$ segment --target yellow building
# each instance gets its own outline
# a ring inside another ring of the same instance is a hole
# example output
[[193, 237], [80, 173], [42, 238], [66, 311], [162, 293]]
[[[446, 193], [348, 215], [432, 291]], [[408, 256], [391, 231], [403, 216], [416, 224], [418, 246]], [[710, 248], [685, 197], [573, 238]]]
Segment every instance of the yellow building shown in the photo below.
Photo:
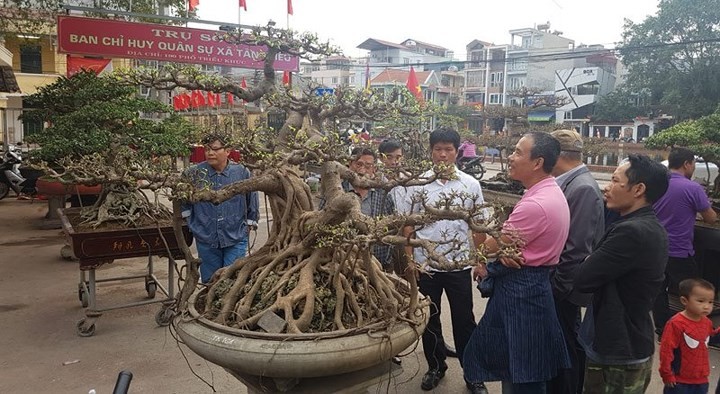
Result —
[[17, 119], [27, 107], [23, 102], [23, 97], [36, 92], [37, 88], [51, 83], [66, 72], [66, 56], [56, 53], [56, 39], [54, 35], [18, 35], [6, 33], [4, 39], [4, 45], [0, 46], [0, 52], [5, 52], [11, 54], [9, 62], [20, 92], [12, 92], [0, 93], [0, 106], [4, 115], [1, 123], [3, 140], [12, 143], [23, 141], [28, 134], [44, 126], [41, 124], [32, 124], [28, 122], [23, 122]]
[[[23, 112], [29, 109], [23, 98], [36, 92], [38, 88], [52, 83], [67, 72], [67, 54], [57, 53], [57, 37], [53, 26], [52, 33], [34, 35], [6, 33], [0, 37], [0, 65], [11, 66], [19, 91], [11, 92], [0, 92], [0, 133], [3, 142], [15, 143], [23, 141], [30, 134], [45, 126], [17, 119]], [[124, 59], [113, 60], [113, 67], [129, 66], [129, 61]]]
[[[0, 40], [0, 131], [4, 131], [4, 127], [7, 117], [6, 113], [9, 99], [9, 95], [19, 92], [19, 88], [17, 84], [12, 67], [13, 61], [13, 54], [4, 45], [4, 41]], [[2, 133], [1, 141], [5, 141], [4, 133]]]

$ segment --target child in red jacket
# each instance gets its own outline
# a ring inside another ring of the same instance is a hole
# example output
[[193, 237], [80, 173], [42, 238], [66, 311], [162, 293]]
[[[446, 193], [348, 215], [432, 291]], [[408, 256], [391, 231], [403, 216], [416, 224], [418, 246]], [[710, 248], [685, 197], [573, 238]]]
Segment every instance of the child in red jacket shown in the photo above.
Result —
[[713, 284], [701, 279], [689, 279], [681, 281], [679, 287], [680, 299], [685, 309], [675, 315], [667, 322], [661, 339], [660, 354], [660, 374], [665, 385], [664, 393], [682, 394], [707, 393], [709, 388], [709, 357], [707, 345], [711, 336], [720, 333], [720, 328], [714, 330], [711, 321], [707, 316], [712, 312], [715, 290]]

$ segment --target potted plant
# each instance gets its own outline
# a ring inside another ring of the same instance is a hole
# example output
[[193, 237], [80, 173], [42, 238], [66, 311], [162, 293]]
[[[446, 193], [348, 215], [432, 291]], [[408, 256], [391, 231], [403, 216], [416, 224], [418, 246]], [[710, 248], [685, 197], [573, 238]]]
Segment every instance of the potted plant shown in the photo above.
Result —
[[[188, 153], [189, 140], [193, 127], [164, 104], [136, 96], [137, 88], [113, 76], [99, 76], [91, 71], [84, 71], [69, 77], [62, 77], [52, 84], [41, 88], [27, 99], [37, 110], [24, 113], [23, 118], [43, 122], [47, 127], [29, 137], [29, 141], [40, 146], [31, 152], [30, 161], [48, 174], [36, 184], [41, 193], [57, 195], [50, 203], [50, 213], [55, 214], [55, 208], [64, 208], [66, 195], [87, 192], [99, 194], [94, 204], [80, 208], [57, 209], [72, 254], [79, 259], [81, 274], [77, 295], [86, 309], [86, 318], [77, 323], [80, 336], [88, 336], [94, 333], [96, 320], [102, 312], [114, 308], [98, 309], [95, 304], [95, 268], [114, 259], [155, 255], [180, 258], [178, 243], [187, 244], [191, 239], [186, 229], [179, 239], [174, 236], [170, 209], [160, 203], [159, 198], [150, 198], [140, 188], [162, 189], [162, 183], [149, 184], [142, 182], [145, 172], [168, 177], [173, 174], [174, 160]], [[172, 284], [166, 290], [160, 286], [150, 263], [144, 284], [149, 297], [154, 298], [156, 288], [160, 289], [173, 299]], [[155, 320], [166, 325], [172, 316], [164, 307]], [[61, 254], [68, 255], [66, 246]], [[173, 266], [168, 281], [172, 281]]]
[[[314, 95], [315, 85], [305, 87], [277, 86], [274, 59], [285, 55], [309, 57], [330, 55], [335, 51], [312, 36], [274, 28], [274, 23], [245, 32], [231, 32], [220, 38], [233, 43], [266, 46], [263, 79], [244, 89], [237, 81], [204, 75], [196, 69], [167, 68], [159, 70], [127, 70], [125, 79], [149, 86], [233, 93], [238, 101], [260, 102], [288, 113], [279, 130], [261, 125], [238, 132], [232, 145], [241, 149], [254, 176], [217, 190], [196, 189], [187, 182], [174, 182], [172, 199], [177, 218], [181, 202], [211, 201], [218, 204], [240, 193], [262, 191], [268, 198], [272, 223], [265, 245], [217, 274], [214, 282], [197, 293], [198, 260], [184, 247], [189, 268], [177, 304], [180, 314], [173, 322], [181, 338], [194, 352], [239, 374], [261, 375], [281, 378], [330, 375], [356, 370], [388, 360], [420, 335], [428, 316], [428, 304], [419, 293], [413, 265], [403, 272], [404, 281], [387, 276], [369, 250], [376, 243], [403, 245], [410, 241], [398, 232], [407, 224], [420, 225], [446, 218], [463, 218], [489, 232], [498, 231], [496, 219], [480, 223], [478, 213], [483, 207], [461, 208], [451, 202], [424, 213], [373, 218], [360, 212], [360, 200], [342, 190], [341, 183], [391, 190], [394, 186], [429, 183], [435, 179], [421, 176], [430, 168], [427, 162], [400, 169], [387, 169], [383, 175], [373, 178], [361, 177], [348, 169], [348, 148], [338, 136], [358, 119], [377, 121], [400, 117], [418, 123], [433, 116], [434, 111], [442, 111], [430, 103], [420, 104], [405, 87], [381, 95], [369, 90], [337, 87], [332, 95]], [[320, 177], [320, 193], [326, 204], [320, 210], [301, 174], [304, 166], [316, 169]], [[349, 363], [342, 351], [328, 352], [326, 344], [336, 340], [364, 355]], [[435, 256], [439, 268], [451, 263], [443, 256]], [[432, 251], [436, 245], [421, 242], [417, 245]], [[268, 327], [267, 319], [277, 322]], [[436, 173], [448, 170], [436, 167]]]
[[[136, 96], [137, 88], [111, 76], [99, 76], [91, 71], [83, 71], [70, 77], [62, 77], [52, 84], [41, 88], [26, 99], [31, 106], [39, 109], [25, 112], [21, 118], [45, 123], [48, 127], [28, 137], [28, 141], [40, 147], [30, 152], [30, 161], [48, 174], [37, 182], [41, 192], [56, 194], [99, 193], [99, 197], [93, 206], [83, 210], [83, 219], [96, 227], [107, 221], [122, 221], [127, 225], [133, 225], [142, 212], [162, 213], [162, 206], [148, 203], [138, 189], [137, 181], [131, 173], [148, 167], [152, 161], [153, 171], [167, 172], [172, 168], [170, 160], [187, 153], [192, 127], [165, 104]], [[128, 212], [117, 206], [119, 194], [123, 195], [123, 204], [134, 207]]]

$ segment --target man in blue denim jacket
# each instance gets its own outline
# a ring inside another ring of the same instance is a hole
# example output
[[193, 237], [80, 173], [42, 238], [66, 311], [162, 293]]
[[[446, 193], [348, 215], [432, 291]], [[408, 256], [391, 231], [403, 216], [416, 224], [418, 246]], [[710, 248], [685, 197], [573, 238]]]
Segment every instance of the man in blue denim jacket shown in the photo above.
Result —
[[[206, 201], [183, 205], [183, 217], [188, 218], [188, 225], [194, 237], [201, 262], [200, 269], [202, 283], [208, 283], [218, 269], [229, 266], [237, 259], [245, 256], [248, 248], [248, 236], [250, 231], [256, 229], [259, 212], [258, 192], [237, 195], [218, 205]], [[215, 134], [207, 136], [204, 141], [207, 160], [188, 169], [183, 175], [198, 188], [207, 188], [218, 190], [230, 184], [250, 178], [251, 174], [247, 168], [228, 159], [230, 148], [225, 137]]]

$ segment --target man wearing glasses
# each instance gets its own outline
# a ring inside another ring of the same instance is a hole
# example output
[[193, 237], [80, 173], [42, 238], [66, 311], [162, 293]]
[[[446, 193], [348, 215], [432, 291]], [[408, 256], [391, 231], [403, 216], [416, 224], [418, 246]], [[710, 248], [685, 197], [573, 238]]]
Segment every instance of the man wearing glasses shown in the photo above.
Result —
[[[259, 212], [258, 192], [237, 195], [217, 205], [205, 201], [183, 205], [183, 217], [187, 218], [189, 227], [194, 236], [201, 263], [200, 267], [201, 281], [207, 284], [219, 268], [230, 266], [237, 259], [245, 256], [248, 248], [248, 236], [250, 231], [256, 229]], [[206, 160], [188, 169], [184, 175], [196, 188], [217, 190], [236, 182], [248, 179], [252, 176], [248, 169], [228, 158], [231, 149], [226, 137], [212, 133], [204, 139]]]
[[[366, 215], [375, 218], [393, 213], [393, 205], [389, 198], [386, 198], [386, 193], [381, 189], [354, 187], [348, 181], [344, 180], [341, 185], [345, 192], [351, 192], [355, 194], [360, 198], [361, 204], [361, 212]], [[348, 168], [355, 173], [363, 177], [371, 179], [375, 177], [377, 156], [371, 148], [357, 147], [351, 151], [351, 157]], [[390, 263], [390, 257], [391, 247], [387, 245], [376, 244], [372, 246], [372, 252], [381, 264], [385, 271], [391, 270]], [[324, 208], [326, 201], [322, 198], [319, 205], [320, 209]]]

